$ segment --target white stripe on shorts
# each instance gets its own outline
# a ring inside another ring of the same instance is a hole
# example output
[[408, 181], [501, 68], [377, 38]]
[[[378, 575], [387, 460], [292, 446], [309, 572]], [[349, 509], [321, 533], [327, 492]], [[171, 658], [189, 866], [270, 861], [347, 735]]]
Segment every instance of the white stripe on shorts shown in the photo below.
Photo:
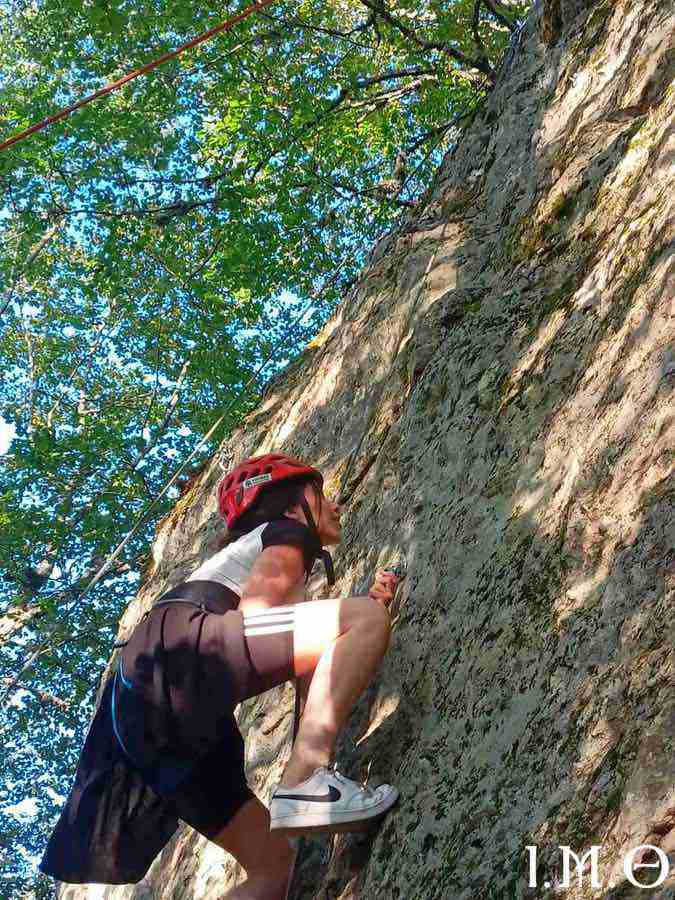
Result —
[[278, 633], [294, 629], [295, 620], [295, 606], [289, 606], [285, 607], [274, 607], [258, 613], [245, 614], [243, 618], [244, 636], [250, 636]]
[[282, 616], [294, 616], [296, 608], [293, 604], [293, 606], [271, 607], [256, 613], [244, 613], [244, 620], [264, 619]]
[[287, 632], [294, 630], [294, 622], [273, 626], [254, 626], [244, 629], [244, 637], [250, 637]]

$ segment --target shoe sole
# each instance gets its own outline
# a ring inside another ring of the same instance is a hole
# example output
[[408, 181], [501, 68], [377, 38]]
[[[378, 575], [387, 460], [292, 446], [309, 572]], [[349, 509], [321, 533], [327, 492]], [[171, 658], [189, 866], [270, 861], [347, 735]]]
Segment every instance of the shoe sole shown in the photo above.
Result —
[[349, 818], [353, 813], [346, 812], [333, 814], [333, 819], [328, 823], [323, 816], [304, 813], [279, 817], [271, 820], [270, 830], [278, 834], [289, 836], [311, 833], [327, 833], [363, 832], [368, 830], [390, 811], [393, 806], [398, 802], [399, 797], [397, 793], [393, 800], [382, 801], [372, 812], [359, 819]]

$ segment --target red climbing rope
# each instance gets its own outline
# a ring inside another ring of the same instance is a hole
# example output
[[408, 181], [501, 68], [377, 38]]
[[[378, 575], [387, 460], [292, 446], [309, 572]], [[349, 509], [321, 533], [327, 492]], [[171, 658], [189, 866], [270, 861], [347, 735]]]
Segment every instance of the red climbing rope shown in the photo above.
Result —
[[0, 144], [0, 152], [36, 132], [64, 118], [74, 111], [95, 100], [110, 93], [126, 83], [138, 77], [151, 71], [166, 62], [176, 57], [183, 52], [204, 42], [219, 33], [229, 30], [235, 25], [252, 14], [272, 4], [276, 0], [260, 0], [260, 2], [253, 4], [234, 17], [229, 19], [174, 50], [112, 82], [83, 99], [17, 134]]

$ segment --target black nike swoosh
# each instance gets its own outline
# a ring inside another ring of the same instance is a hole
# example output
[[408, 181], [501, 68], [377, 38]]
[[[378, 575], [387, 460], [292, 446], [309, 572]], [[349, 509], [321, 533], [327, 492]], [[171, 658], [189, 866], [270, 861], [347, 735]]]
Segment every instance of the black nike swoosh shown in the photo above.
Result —
[[331, 785], [328, 794], [318, 795], [292, 794], [283, 794], [275, 793], [273, 799], [280, 799], [299, 800], [313, 802], [335, 802], [341, 798], [341, 793], [338, 789]]

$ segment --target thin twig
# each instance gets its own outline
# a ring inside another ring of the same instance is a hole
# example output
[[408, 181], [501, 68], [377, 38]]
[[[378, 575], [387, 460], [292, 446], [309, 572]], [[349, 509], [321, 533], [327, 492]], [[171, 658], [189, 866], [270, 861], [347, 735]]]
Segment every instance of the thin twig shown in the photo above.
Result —
[[10, 303], [14, 298], [14, 293], [18, 286], [20, 280], [25, 274], [54, 236], [58, 230], [61, 221], [59, 220], [46, 231], [31, 250], [22, 271], [21, 271], [8, 291], [8, 296], [0, 312], [0, 316], [3, 315]]
[[83, 357], [77, 362], [64, 382], [60, 383], [58, 395], [51, 407], [48, 413], [46, 421], [48, 429], [51, 429], [52, 421], [54, 415], [62, 401], [76, 374], [82, 364], [87, 361], [91, 364], [97, 350], [104, 336], [103, 331], [105, 327], [105, 322], [101, 321], [95, 330], [99, 330], [99, 335], [93, 347], [89, 348]]
[[517, 23], [507, 17], [498, 11], [496, 0], [483, 0], [483, 1], [488, 9], [501, 25], [509, 29], [512, 33], [516, 31], [518, 27]]
[[476, 0], [473, 11], [472, 22], [472, 27], [474, 42], [478, 51], [484, 59], [488, 59], [484, 44], [480, 36], [479, 29], [480, 12], [483, 0]]
[[487, 76], [493, 84], [495, 72], [487, 60], [473, 59], [469, 57], [461, 51], [452, 47], [446, 42], [432, 42], [419, 37], [416, 33], [401, 22], [385, 9], [383, 4], [379, 5], [371, 0], [360, 0], [366, 7], [374, 11], [393, 27], [398, 30], [416, 44], [426, 50], [437, 50], [449, 56], [466, 67], [475, 69]]
[[282, 25], [286, 26], [290, 23], [306, 30], [320, 33], [324, 33], [342, 40], [346, 40], [354, 46], [360, 49], [368, 50], [372, 50], [372, 46], [350, 40], [350, 35], [364, 31], [372, 26], [374, 17], [370, 15], [365, 22], [348, 32], [341, 32], [310, 24], [302, 20], [295, 18], [275, 18], [271, 13], [261, 12], [258, 18], [264, 18]]
[[417, 150], [420, 146], [438, 135], [443, 136], [449, 130], [463, 119], [469, 116], [475, 111], [475, 106], [470, 109], [464, 111], [456, 116], [451, 120], [435, 128], [431, 129], [423, 135], [414, 143], [406, 148], [406, 152], [410, 154]]
[[[68, 709], [70, 705], [67, 701], [56, 697], [42, 690], [28, 686], [21, 688], [35, 696], [41, 701], [58, 707], [61, 709]], [[11, 684], [13, 678], [7, 677], [0, 680], [5, 684]]]
[[130, 471], [135, 471], [140, 463], [144, 458], [157, 444], [159, 440], [165, 432], [169, 424], [175, 410], [177, 404], [181, 386], [190, 364], [190, 360], [186, 360], [181, 370], [178, 380], [166, 409], [164, 419], [155, 433], [153, 438], [136, 456], [128, 466]]

